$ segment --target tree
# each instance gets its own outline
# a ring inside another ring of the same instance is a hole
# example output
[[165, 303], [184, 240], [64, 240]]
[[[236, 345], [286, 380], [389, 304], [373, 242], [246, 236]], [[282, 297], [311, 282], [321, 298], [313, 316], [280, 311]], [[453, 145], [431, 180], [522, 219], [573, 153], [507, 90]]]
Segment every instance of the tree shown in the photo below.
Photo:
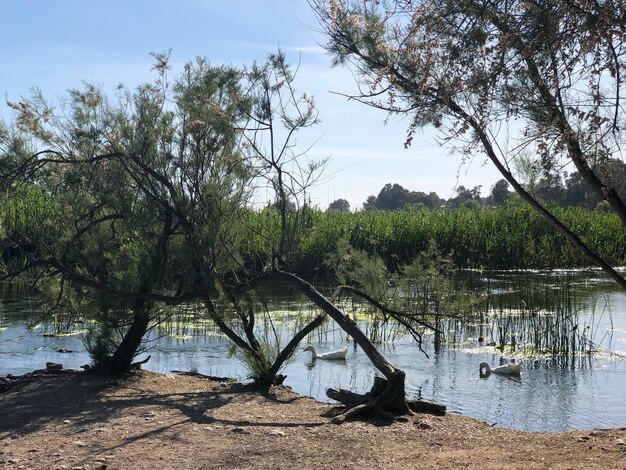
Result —
[[[100, 305], [103, 336], [115, 328], [124, 331], [120, 342], [109, 348], [106, 341], [95, 341], [95, 346], [102, 352], [100, 368], [106, 372], [120, 373], [128, 369], [151, 322], [161, 307], [186, 302], [201, 302], [210, 318], [241, 351], [257, 382], [266, 386], [284, 379], [277, 374], [302, 339], [329, 316], [356, 341], [386, 379], [386, 386], [378, 388], [379, 393], [344, 416], [349, 417], [367, 409], [407, 412], [403, 373], [380, 352], [355, 323], [310, 284], [289, 271], [308, 209], [306, 194], [323, 162], [305, 162], [293, 140], [299, 130], [318, 122], [313, 99], [294, 90], [294, 75], [280, 52], [246, 70], [210, 66], [203, 58], [188, 64], [172, 88], [168, 80], [168, 55], [156, 55], [157, 79], [132, 91], [121, 87], [117, 102], [112, 102], [92, 84], [70, 92], [66, 107], [57, 112], [38, 94], [16, 105], [18, 130], [34, 147], [14, 146], [8, 137], [3, 141], [3, 198], [9, 203], [16, 202], [17, 189], [34, 187], [59, 207], [40, 220], [31, 219], [23, 226], [13, 222], [9, 228], [17, 238], [36, 245], [35, 254], [22, 257], [17, 264], [3, 266], [5, 279], [28, 274], [35, 284], [51, 284], [58, 300], [66, 298], [69, 287]], [[277, 341], [266, 344], [254, 332], [257, 313], [250, 292], [270, 279], [289, 284], [307, 296], [323, 311], [302, 326], [284, 347]], [[258, 186], [273, 191], [279, 229], [255, 226], [248, 203]], [[256, 247], [265, 261], [260, 269], [245, 245], [253, 234], [265, 250]], [[54, 229], [43, 232], [37, 222]]]
[[441, 205], [442, 201], [436, 193], [432, 192], [428, 194], [417, 191], [410, 191], [398, 184], [386, 184], [381, 190], [377, 196], [369, 196], [364, 204], [364, 210], [372, 210], [377, 209], [390, 211], [421, 206], [432, 209]]
[[504, 205], [511, 195], [511, 193], [508, 189], [509, 185], [505, 179], [500, 179], [492, 186], [490, 196], [490, 203], [495, 206], [500, 206]]
[[[70, 91], [67, 100], [55, 111], [39, 92], [13, 106], [17, 113], [17, 129], [33, 147], [15, 146], [7, 139], [3, 159], [16, 162], [2, 180], [12, 185], [4, 195], [7, 202], [20, 195], [18, 189], [34, 185], [59, 207], [43, 222], [50, 230], [38, 231], [39, 220], [13, 227], [17, 242], [35, 244], [36, 252], [26, 256], [7, 275], [11, 277], [22, 274], [32, 277], [37, 285], [45, 282], [55, 288], [56, 308], [70, 290], [81, 290], [86, 298], [97, 305], [100, 334], [94, 344], [99, 350], [95, 365], [104, 372], [119, 373], [128, 370], [150, 323], [156, 320], [161, 304], [173, 305], [199, 298], [202, 293], [213, 296], [219, 291], [217, 273], [227, 272], [238, 265], [237, 253], [241, 237], [235, 228], [249, 194], [246, 188], [252, 174], [238, 152], [236, 124], [250, 104], [244, 100], [239, 86], [240, 72], [230, 67], [210, 67], [204, 60], [187, 66], [184, 75], [172, 86], [167, 77], [167, 55], [155, 55], [157, 78], [133, 91], [121, 87], [113, 101], [94, 85]], [[116, 331], [122, 332], [118, 342], [102, 336]], [[202, 238], [202, 251], [193, 252]]]
[[409, 193], [409, 191], [398, 184], [386, 184], [379, 193], [377, 197], [377, 206], [379, 209], [391, 211], [403, 208], [407, 201]]
[[337, 199], [329, 204], [328, 211], [345, 212], [349, 212], [350, 210], [350, 206], [349, 202], [345, 199]]
[[[565, 177], [564, 187], [565, 194], [563, 204], [569, 206], [582, 206], [591, 209], [595, 208], [602, 199], [602, 196], [591, 190], [585, 183], [580, 173], [575, 172]], [[626, 164], [621, 160], [617, 159], [613, 159], [607, 163], [608, 174], [609, 174], [617, 193], [622, 199], [626, 199]]]
[[[259, 383], [272, 384], [280, 368], [303, 337], [324, 321], [326, 315], [318, 315], [298, 331], [286, 346], [263, 344], [255, 331], [256, 313], [249, 292], [270, 277], [251, 257], [266, 249], [268, 263], [280, 258], [287, 265], [295, 245], [305, 194], [321, 164], [303, 165], [301, 154], [294, 152], [293, 140], [298, 131], [318, 121], [313, 100], [305, 95], [295, 96], [294, 77], [281, 52], [247, 69], [211, 66], [204, 58], [188, 64], [174, 85], [168, 81], [168, 55], [155, 55], [157, 78], [133, 91], [121, 87], [116, 101], [111, 102], [98, 88], [87, 84], [84, 89], [71, 91], [65, 107], [55, 112], [39, 93], [14, 105], [17, 115], [17, 129], [35, 148], [14, 145], [6, 132], [3, 181], [9, 184], [3, 196], [8, 203], [15, 201], [21, 187], [38, 187], [61, 208], [44, 221], [30, 220], [23, 228], [14, 223], [9, 227], [15, 234], [11, 243], [36, 244], [35, 257], [28, 253], [7, 269], [6, 277], [31, 276], [37, 285], [47, 281], [56, 289], [57, 308], [70, 289], [83, 291], [86, 298], [98, 304], [100, 332], [93, 342], [97, 368], [111, 374], [127, 371], [143, 337], [163, 306], [199, 301], [216, 324], [241, 350]], [[278, 233], [249, 225], [249, 200], [262, 184], [275, 190], [280, 221]], [[250, 253], [246, 251], [247, 238], [253, 233], [271, 235]], [[40, 222], [56, 229], [41, 233]], [[121, 330], [119, 341], [106, 336]]]
[[560, 205], [565, 205], [566, 199], [566, 191], [560, 174], [556, 174], [550, 173], [541, 178], [533, 188], [533, 196], [541, 202], [553, 202]]
[[417, 191], [411, 191], [409, 194], [408, 200], [404, 207], [411, 206], [418, 206], [422, 205], [429, 209], [439, 208], [443, 201], [435, 192], [431, 192], [427, 194], [423, 192]]
[[592, 261], [626, 289], [626, 280], [569, 229], [520, 184], [511, 167], [517, 154], [527, 149], [535, 153], [542, 169], [549, 171], [573, 165], [587, 185], [608, 202], [626, 227], [626, 206], [608, 175], [607, 162], [619, 154], [623, 139], [624, 115], [621, 105], [621, 86], [626, 55], [624, 23], [626, 7], [622, 2], [610, 2], [554, 0], [540, 2], [473, 0], [397, 0], [387, 3], [365, 0], [354, 1], [312, 0], [312, 4], [329, 39], [327, 49], [333, 54], [336, 64], [351, 64], [364, 92], [352, 98], [390, 113], [410, 115], [411, 120], [405, 145], [410, 145], [416, 128], [431, 125], [440, 130], [445, 141], [457, 143], [465, 156], [478, 151], [487, 156], [517, 193]]
[[466, 188], [462, 185], [458, 187], [457, 186], [456, 191], [457, 195], [453, 198], [447, 201], [446, 206], [453, 208], [457, 208], [465, 205], [468, 203], [472, 202], [476, 205], [481, 206], [480, 194], [481, 186], [477, 186], [471, 190]]
[[369, 195], [363, 205], [363, 210], [370, 211], [375, 210], [377, 207], [377, 200], [376, 196], [372, 195]]
[[[268, 278], [286, 283], [303, 294], [323, 312], [297, 334], [277, 357], [276, 362], [287, 359], [304, 336], [323, 321], [326, 315], [334, 320], [361, 347], [372, 363], [385, 378], [377, 380], [376, 390], [364, 397], [360, 395], [355, 406], [344, 414], [333, 418], [334, 423], [371, 411], [390, 417], [389, 412], [402, 414], [410, 411], [405, 392], [405, 373], [382, 354], [352, 319], [342, 313], [332, 300], [323, 295], [312, 285], [291, 271], [291, 255], [295, 250], [302, 228], [299, 223], [307, 212], [306, 190], [314, 179], [313, 175], [318, 165], [309, 163], [307, 173], [302, 172], [301, 154], [292, 154], [291, 136], [300, 128], [316, 122], [316, 113], [312, 100], [305, 95], [298, 99], [292, 85], [293, 78], [289, 70], [285, 68], [284, 57], [276, 56], [270, 58], [272, 68], [252, 74], [260, 84], [257, 103], [260, 103], [258, 114], [250, 114], [250, 122], [245, 128], [253, 131], [243, 136], [253, 158], [261, 162], [261, 177], [271, 182], [280, 216], [280, 240], [272, 244], [272, 264], [265, 267], [264, 273], [257, 275], [242, 285], [244, 289], [255, 283], [264, 281]], [[281, 144], [277, 144], [275, 120], [287, 126], [286, 138]], [[259, 144], [264, 141], [260, 136], [262, 132], [269, 132], [271, 145], [265, 149]], [[266, 377], [278, 371], [273, 367], [268, 370]], [[295, 204], [296, 211], [289, 209], [289, 200]], [[296, 108], [293, 114], [288, 113], [290, 104]], [[305, 105], [303, 110], [298, 108], [301, 103]], [[278, 98], [272, 99], [278, 93]]]

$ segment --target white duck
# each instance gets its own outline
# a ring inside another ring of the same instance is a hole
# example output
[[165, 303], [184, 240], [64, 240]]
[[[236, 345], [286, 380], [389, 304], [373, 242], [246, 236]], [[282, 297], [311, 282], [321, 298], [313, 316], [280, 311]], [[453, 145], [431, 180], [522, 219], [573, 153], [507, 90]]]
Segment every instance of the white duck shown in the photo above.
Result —
[[317, 359], [332, 360], [345, 360], [347, 355], [347, 348], [343, 348], [343, 349], [322, 354], [318, 354], [314, 346], [308, 346], [302, 351], [311, 351], [313, 360]]
[[504, 375], [512, 375], [519, 376], [521, 372], [521, 363], [510, 363], [496, 367], [492, 369], [489, 363], [485, 362], [482, 362], [479, 367], [479, 371], [480, 377], [488, 377], [492, 373]]

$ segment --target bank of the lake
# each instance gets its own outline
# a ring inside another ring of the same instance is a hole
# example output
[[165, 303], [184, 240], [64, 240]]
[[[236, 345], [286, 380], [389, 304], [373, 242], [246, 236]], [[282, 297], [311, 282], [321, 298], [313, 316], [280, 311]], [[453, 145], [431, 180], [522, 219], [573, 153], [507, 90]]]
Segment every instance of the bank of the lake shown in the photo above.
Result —
[[383, 469], [444, 468], [605, 469], [626, 467], [626, 428], [550, 433], [524, 432], [492, 427], [476, 419], [452, 414], [440, 417], [423, 414], [412, 416], [405, 422], [351, 422], [340, 426], [329, 424], [329, 418], [337, 411], [334, 406], [301, 396], [284, 387], [275, 387], [265, 394], [238, 384], [222, 383], [198, 377], [140, 372], [116, 381], [82, 373], [32, 376], [0, 394], [0, 467], [8, 469], [192, 469]]

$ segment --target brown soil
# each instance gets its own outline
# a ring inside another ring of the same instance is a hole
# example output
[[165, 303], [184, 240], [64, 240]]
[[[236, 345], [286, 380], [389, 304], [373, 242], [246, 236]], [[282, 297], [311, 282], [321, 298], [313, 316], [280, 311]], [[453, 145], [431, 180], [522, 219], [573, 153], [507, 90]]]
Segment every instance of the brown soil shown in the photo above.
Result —
[[479, 468], [484, 469], [525, 468], [591, 469], [626, 468], [626, 428], [560, 433], [533, 433], [494, 428], [475, 419], [454, 415], [439, 417], [424, 414], [412, 416], [405, 422], [351, 422], [341, 425], [330, 424], [328, 419], [340, 409], [299, 395], [284, 387], [275, 387], [264, 394], [239, 384], [224, 383], [193, 376], [140, 372], [120, 380], [111, 380], [84, 373], [48, 374], [34, 373], [9, 385], [0, 385], [0, 423], [0, 469], [25, 469], [286, 469]]

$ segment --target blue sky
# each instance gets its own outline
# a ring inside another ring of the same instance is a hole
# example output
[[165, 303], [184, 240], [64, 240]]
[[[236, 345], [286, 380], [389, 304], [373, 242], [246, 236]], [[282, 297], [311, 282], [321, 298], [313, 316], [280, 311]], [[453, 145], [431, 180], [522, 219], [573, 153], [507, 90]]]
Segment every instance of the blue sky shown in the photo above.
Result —
[[[412, 147], [404, 150], [407, 120], [397, 119], [385, 124], [386, 113], [346, 99], [330, 92], [351, 93], [357, 89], [349, 70], [330, 67], [330, 58], [323, 50], [324, 37], [319, 33], [316, 20], [305, 0], [88, 0], [47, 0], [31, 1], [7, 0], [2, 3], [2, 27], [0, 31], [0, 90], [11, 101], [28, 94], [31, 87], [39, 87], [47, 97], [61, 97], [67, 89], [79, 87], [82, 81], [94, 82], [112, 90], [118, 82], [133, 86], [152, 78], [150, 52], [172, 51], [173, 75], [181, 70], [183, 63], [201, 55], [215, 64], [248, 64], [282, 48], [291, 62], [300, 64], [296, 84], [298, 90], [315, 96], [322, 123], [298, 140], [298, 144], [305, 148], [316, 142], [309, 155], [313, 158], [331, 157], [324, 181], [312, 190], [312, 202], [324, 208], [335, 199], [346, 198], [355, 210], [372, 194], [377, 194], [385, 183], [398, 183], [408, 189], [426, 192], [435, 191], [445, 199], [453, 196], [456, 185], [471, 187], [482, 185], [484, 195], [499, 178], [497, 172], [479, 156], [474, 161], [461, 165], [461, 158], [438, 146], [433, 131], [426, 129], [415, 136]], [[8, 121], [12, 117], [9, 109], [3, 102], [0, 107], [0, 118]]]

